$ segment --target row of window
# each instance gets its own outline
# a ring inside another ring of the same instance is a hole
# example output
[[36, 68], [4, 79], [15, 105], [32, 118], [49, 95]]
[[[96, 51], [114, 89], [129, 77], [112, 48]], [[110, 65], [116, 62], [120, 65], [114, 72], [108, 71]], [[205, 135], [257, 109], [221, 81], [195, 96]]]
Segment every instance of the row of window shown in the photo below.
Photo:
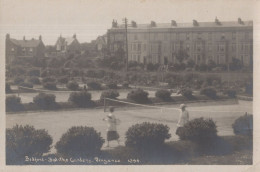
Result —
[[[137, 52], [143, 51], [147, 51], [147, 44], [136, 43], [132, 43], [131, 45], [130, 43], [130, 51], [139, 51]], [[242, 52], [244, 52], [249, 53], [250, 47], [250, 45], [248, 44], [238, 44], [238, 45], [233, 43], [231, 48], [234, 53], [238, 47]], [[225, 52], [226, 50], [226, 46], [225, 44], [221, 44], [213, 45], [211, 43], [206, 47], [208, 47], [208, 51], [212, 51], [215, 49], [219, 52]], [[161, 50], [161, 44], [151, 44], [150, 47], [150, 52], [154, 53], [162, 51]], [[198, 52], [204, 51], [204, 47], [203, 44], [198, 43], [193, 45], [193, 50], [197, 51]], [[171, 50], [174, 51], [175, 51], [181, 48], [183, 46], [179, 44], [171, 44]], [[169, 47], [166, 43], [163, 47], [163, 51], [168, 51]], [[188, 52], [189, 50], [190, 52], [191, 48], [190, 44], [186, 44], [185, 47]]]
[[[211, 40], [214, 38], [216, 38], [216, 36], [221, 39], [225, 39], [228, 37], [230, 38], [228, 39], [236, 40], [238, 36], [241, 39], [249, 39], [250, 35], [250, 32], [232, 32], [228, 33], [216, 32], [203, 33], [197, 32], [199, 33], [179, 33], [181, 34], [173, 33], [151, 33], [133, 34], [129, 34], [128, 37], [129, 40], [162, 40], [175, 39], [179, 40], [180, 39], [184, 40], [199, 39], [206, 39]], [[111, 40], [125, 40], [125, 35], [123, 34], [111, 34], [110, 37]]]
[[[224, 55], [209, 56], [206, 58], [203, 56], [198, 54], [198, 55], [193, 56], [192, 58], [196, 64], [201, 63], [201, 62], [206, 63], [206, 59], [207, 61], [211, 60], [215, 62], [217, 64], [223, 64], [228, 63], [228, 60], [226, 56]], [[145, 55], [143, 58], [143, 60], [141, 60], [141, 55], [139, 54], [131, 54], [129, 58], [129, 61], [135, 61], [139, 63], [141, 63], [147, 60], [146, 57]], [[241, 63], [244, 64], [244, 63], [248, 64], [250, 60], [249, 57], [250, 59], [249, 55], [242, 55], [239, 57], [231, 57], [234, 58], [239, 58], [240, 61], [241, 59]], [[148, 60], [150, 62], [154, 63], [158, 63], [160, 58], [160, 56], [153, 54]], [[168, 64], [168, 58], [166, 57], [164, 57], [164, 61], [166, 60]], [[175, 62], [176, 60], [175, 56], [174, 55], [173, 58]], [[230, 62], [230, 59], [229, 60]]]
[[[29, 48], [25, 49], [27, 48], [22, 48], [22, 52], [27, 52], [25, 51], [29, 52], [33, 52], [33, 48]], [[15, 50], [15, 48], [11, 48], [11, 51], [14, 52]]]

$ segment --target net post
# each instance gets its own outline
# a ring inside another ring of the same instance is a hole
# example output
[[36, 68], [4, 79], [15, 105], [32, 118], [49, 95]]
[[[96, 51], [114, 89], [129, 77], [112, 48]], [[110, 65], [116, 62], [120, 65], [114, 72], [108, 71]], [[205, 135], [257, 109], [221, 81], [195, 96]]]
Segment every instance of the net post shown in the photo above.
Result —
[[104, 111], [105, 113], [106, 105], [106, 98], [104, 96]]

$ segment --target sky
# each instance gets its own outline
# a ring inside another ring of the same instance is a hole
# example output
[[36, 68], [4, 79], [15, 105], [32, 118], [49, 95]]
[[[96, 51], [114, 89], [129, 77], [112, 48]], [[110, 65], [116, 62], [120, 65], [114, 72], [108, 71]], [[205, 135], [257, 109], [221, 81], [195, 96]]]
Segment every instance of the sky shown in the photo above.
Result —
[[120, 25], [124, 17], [127, 17], [129, 21], [135, 20], [137, 23], [148, 23], [152, 20], [158, 23], [169, 23], [172, 19], [180, 23], [192, 22], [193, 18], [200, 22], [214, 21], [216, 16], [221, 21], [236, 21], [239, 16], [244, 20], [252, 20], [255, 18], [256, 4], [256, 0], [185, 0], [124, 0], [0, 0], [0, 36], [5, 38], [6, 32], [10, 34], [11, 38], [22, 39], [24, 35], [26, 39], [37, 38], [41, 35], [45, 45], [54, 45], [60, 34], [65, 37], [71, 37], [75, 32], [80, 43], [89, 42], [97, 38], [97, 36], [105, 34], [107, 29], [111, 28], [111, 24], [113, 19], [117, 20]]

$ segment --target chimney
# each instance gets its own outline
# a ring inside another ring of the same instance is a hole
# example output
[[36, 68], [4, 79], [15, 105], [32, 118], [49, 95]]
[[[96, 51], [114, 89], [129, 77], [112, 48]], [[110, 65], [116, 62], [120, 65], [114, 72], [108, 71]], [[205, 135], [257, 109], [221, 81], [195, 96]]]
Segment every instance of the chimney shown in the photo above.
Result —
[[153, 21], [151, 21], [151, 27], [156, 27], [156, 23]]
[[221, 22], [219, 21], [217, 17], [215, 18], [215, 22], [217, 25], [221, 25]]
[[238, 18], [238, 23], [242, 25], [244, 24], [244, 23], [241, 18]]
[[6, 39], [10, 39], [10, 34], [8, 34], [10, 33], [6, 34]]
[[75, 35], [74, 33], [73, 38], [76, 39], [76, 34]]
[[196, 21], [198, 20], [193, 20], [193, 26], [199, 26], [198, 22]]
[[171, 26], [177, 26], [177, 24], [175, 20], [171, 20]]
[[132, 27], [136, 27], [135, 28], [137, 27], [137, 23], [134, 21], [131, 22]]
[[24, 42], [26, 40], [24, 35], [23, 38]]
[[40, 34], [39, 38], [40, 42], [42, 40], [42, 36]]

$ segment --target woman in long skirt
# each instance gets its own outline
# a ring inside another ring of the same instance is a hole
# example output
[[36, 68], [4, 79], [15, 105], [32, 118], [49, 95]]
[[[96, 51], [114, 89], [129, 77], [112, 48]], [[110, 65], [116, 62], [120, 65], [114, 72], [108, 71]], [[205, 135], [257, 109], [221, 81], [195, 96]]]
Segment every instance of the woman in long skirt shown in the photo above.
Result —
[[119, 146], [119, 135], [117, 131], [117, 127], [116, 127], [119, 123], [120, 122], [117, 118], [116, 120], [114, 113], [113, 115], [114, 109], [114, 107], [110, 107], [109, 109], [109, 113], [106, 118], [102, 119], [105, 121], [107, 121], [108, 128], [107, 129], [107, 147], [109, 147], [109, 141], [117, 140]]

